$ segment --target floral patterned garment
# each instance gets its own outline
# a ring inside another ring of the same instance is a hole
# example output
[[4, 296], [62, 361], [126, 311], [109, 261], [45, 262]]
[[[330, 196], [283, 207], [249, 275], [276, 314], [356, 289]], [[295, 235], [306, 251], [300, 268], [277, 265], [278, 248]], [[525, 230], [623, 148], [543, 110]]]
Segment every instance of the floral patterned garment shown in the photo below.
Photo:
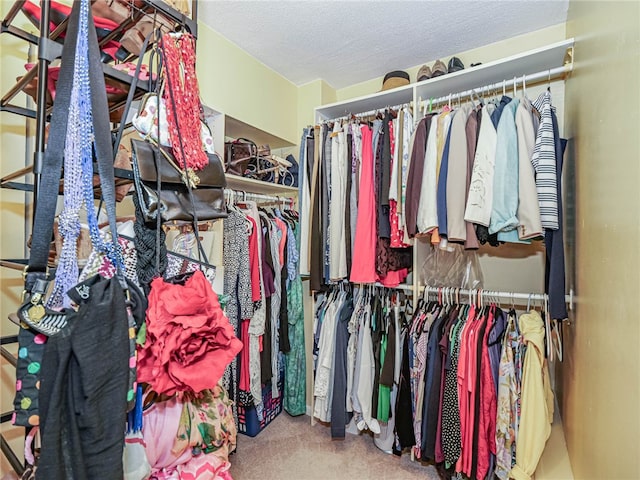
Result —
[[205, 391], [195, 400], [184, 402], [178, 430], [172, 451], [176, 453], [181, 452], [190, 447], [196, 453], [201, 452], [206, 454], [213, 453], [224, 461], [228, 461], [229, 454], [236, 450], [237, 430], [232, 411], [232, 401], [224, 388], [218, 385], [214, 389]]
[[495, 474], [502, 480], [506, 480], [515, 460], [517, 428], [519, 413], [519, 384], [516, 373], [517, 369], [516, 363], [520, 354], [520, 341], [516, 326], [515, 316], [510, 313], [505, 333], [499, 368], [499, 381], [497, 402], [496, 439], [496, 465]]

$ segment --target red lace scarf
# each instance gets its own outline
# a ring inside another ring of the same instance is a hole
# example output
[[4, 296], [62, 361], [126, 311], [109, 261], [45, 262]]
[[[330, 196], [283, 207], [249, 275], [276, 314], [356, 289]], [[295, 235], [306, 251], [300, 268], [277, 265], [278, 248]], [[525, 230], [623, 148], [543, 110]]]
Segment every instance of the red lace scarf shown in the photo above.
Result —
[[164, 97], [167, 110], [167, 123], [174, 156], [179, 166], [195, 170], [200, 170], [208, 164], [208, 157], [202, 147], [200, 114], [201, 108], [199, 90], [195, 68], [195, 39], [191, 34], [185, 33], [178, 34], [169, 33], [162, 36], [161, 43], [163, 54], [165, 73]]

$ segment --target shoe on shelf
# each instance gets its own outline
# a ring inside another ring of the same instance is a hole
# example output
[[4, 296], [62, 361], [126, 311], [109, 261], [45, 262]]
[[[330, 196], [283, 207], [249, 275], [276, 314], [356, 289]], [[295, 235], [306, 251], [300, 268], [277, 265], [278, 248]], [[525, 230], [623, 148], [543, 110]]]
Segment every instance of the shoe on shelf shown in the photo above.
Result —
[[[52, 31], [66, 19], [71, 14], [71, 7], [52, 0], [50, 3], [50, 31]], [[119, 23], [113, 21], [99, 16], [94, 16], [94, 21], [98, 35], [98, 39], [102, 39], [118, 27]], [[41, 6], [30, 0], [26, 0], [22, 6], [22, 11], [35, 26], [39, 29], [41, 14]], [[64, 32], [59, 38], [64, 39]]]
[[432, 73], [431, 69], [428, 65], [424, 64], [419, 70], [417, 74], [417, 82], [423, 81], [431, 78], [432, 77]]
[[447, 72], [447, 68], [444, 63], [440, 60], [437, 60], [434, 64], [432, 68], [432, 73], [431, 78], [438, 77], [446, 74]]
[[463, 63], [459, 58], [454, 56], [449, 60], [448, 65], [448, 73], [451, 73], [462, 70], [465, 68]]
[[[71, 9], [68, 5], [61, 4], [52, 0], [50, 3], [50, 31], [52, 32], [70, 15]], [[119, 24], [109, 19], [94, 15], [94, 21], [99, 41], [119, 27]], [[31, 22], [39, 29], [41, 14], [41, 6], [30, 0], [26, 0], [22, 6], [22, 11]], [[116, 40], [112, 39], [101, 46], [102, 61], [107, 62], [115, 59], [115, 53], [120, 48], [120, 44]], [[62, 43], [66, 32], [62, 32], [56, 39], [57, 42]]]
[[[139, 18], [137, 22], [124, 33], [120, 41], [122, 46], [116, 54], [117, 59], [123, 61], [130, 57], [130, 55], [139, 56], [145, 39], [155, 28], [160, 28], [163, 33], [165, 33], [176, 30], [177, 25], [177, 21], [159, 12], [155, 12], [149, 11]], [[186, 0], [165, 0], [165, 3], [182, 14], [190, 17], [190, 2]], [[104, 1], [119, 1], [117, 0], [101, 0]]]
[[141, 0], [96, 0], [91, 4], [92, 13], [96, 16], [110, 20], [119, 25], [131, 18], [133, 13], [132, 8], [141, 8], [145, 3]]

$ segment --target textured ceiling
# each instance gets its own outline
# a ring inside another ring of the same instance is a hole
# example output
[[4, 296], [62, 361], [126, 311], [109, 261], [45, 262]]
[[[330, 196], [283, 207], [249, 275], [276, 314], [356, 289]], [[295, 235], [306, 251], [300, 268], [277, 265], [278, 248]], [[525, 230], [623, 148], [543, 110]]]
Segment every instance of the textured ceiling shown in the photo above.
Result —
[[434, 1], [331, 1], [268, 1], [207, 0], [199, 2], [198, 14], [202, 21], [257, 59], [295, 84], [299, 85], [321, 78], [337, 89], [381, 76], [392, 70], [407, 68], [439, 58], [445, 59], [453, 54], [567, 21], [568, 0]]

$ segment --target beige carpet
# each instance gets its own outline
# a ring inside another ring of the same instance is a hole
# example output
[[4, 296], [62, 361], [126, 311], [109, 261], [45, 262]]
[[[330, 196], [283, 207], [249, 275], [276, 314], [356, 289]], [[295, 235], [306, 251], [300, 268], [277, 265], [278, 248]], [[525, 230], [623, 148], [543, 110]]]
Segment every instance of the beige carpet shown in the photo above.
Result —
[[292, 417], [283, 412], [270, 424], [254, 438], [238, 434], [238, 452], [230, 456], [232, 475], [235, 480], [362, 480], [403, 480], [408, 479], [436, 480], [439, 478], [434, 468], [430, 466], [424, 466], [417, 462], [411, 462], [409, 454], [399, 457], [384, 453], [375, 446], [372, 439], [368, 434], [354, 435], [347, 434], [345, 440], [332, 441], [329, 426], [318, 424], [312, 427], [308, 416]]

